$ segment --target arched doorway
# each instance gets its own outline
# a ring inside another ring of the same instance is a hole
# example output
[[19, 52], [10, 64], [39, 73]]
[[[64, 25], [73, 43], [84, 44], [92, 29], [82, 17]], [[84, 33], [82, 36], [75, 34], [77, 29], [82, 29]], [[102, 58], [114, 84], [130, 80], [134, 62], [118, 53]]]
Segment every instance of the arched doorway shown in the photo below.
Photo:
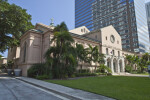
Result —
[[116, 73], [118, 69], [117, 66], [117, 61], [115, 57], [113, 60], [113, 68], [115, 73]]
[[107, 68], [108, 66], [111, 70], [111, 59], [109, 57], [107, 60]]
[[119, 60], [119, 62], [120, 72], [123, 72], [122, 61], [123, 60]]

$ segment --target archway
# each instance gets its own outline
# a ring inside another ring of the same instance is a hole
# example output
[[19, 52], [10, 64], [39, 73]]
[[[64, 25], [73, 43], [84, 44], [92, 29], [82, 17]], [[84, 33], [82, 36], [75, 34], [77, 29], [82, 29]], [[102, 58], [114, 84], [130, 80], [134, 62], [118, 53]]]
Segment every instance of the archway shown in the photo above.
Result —
[[123, 72], [122, 60], [119, 60], [119, 62], [120, 72]]
[[116, 73], [118, 69], [117, 66], [117, 61], [115, 57], [113, 60], [113, 68], [115, 73]]
[[107, 68], [108, 66], [111, 70], [111, 59], [109, 57], [107, 60]]

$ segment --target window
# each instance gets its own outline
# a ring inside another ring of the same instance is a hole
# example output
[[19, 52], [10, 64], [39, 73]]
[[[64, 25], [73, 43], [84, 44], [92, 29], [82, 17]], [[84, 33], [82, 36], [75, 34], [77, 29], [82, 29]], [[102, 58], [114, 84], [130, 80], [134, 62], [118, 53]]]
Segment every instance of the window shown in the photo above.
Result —
[[106, 54], [109, 55], [108, 48], [106, 48]]
[[120, 51], [118, 51], [118, 55], [120, 58]]
[[24, 46], [24, 50], [23, 61], [25, 64], [26, 58], [26, 49], [27, 43], [25, 41]]
[[96, 34], [95, 39], [97, 39], [97, 35]]
[[113, 49], [112, 51], [112, 55], [115, 55], [115, 53]]
[[117, 44], [119, 44], [119, 41], [117, 41]]

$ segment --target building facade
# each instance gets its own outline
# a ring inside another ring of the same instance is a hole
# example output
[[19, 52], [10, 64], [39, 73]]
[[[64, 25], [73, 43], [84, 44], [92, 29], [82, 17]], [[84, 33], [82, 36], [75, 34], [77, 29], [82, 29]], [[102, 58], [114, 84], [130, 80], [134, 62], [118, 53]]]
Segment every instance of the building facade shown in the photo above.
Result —
[[146, 7], [147, 19], [149, 32], [149, 38], [150, 36], [150, 2], [146, 2]]
[[[121, 74], [125, 72], [125, 54], [129, 54], [129, 53], [122, 50], [122, 43], [120, 35], [118, 33], [113, 26], [108, 26], [104, 28], [99, 29], [94, 31], [90, 31], [84, 26], [77, 28], [69, 31], [75, 42], [71, 45], [74, 45], [74, 47], [76, 43], [81, 44], [85, 47], [83, 48], [88, 48], [89, 43], [92, 47], [97, 46], [99, 49], [99, 53], [101, 53], [105, 55], [105, 65], [109, 67], [112, 71], [113, 74]], [[44, 63], [45, 61], [44, 55], [45, 53], [50, 47], [55, 45], [55, 43], [52, 43], [50, 42], [53, 37], [53, 28], [50, 26], [49, 26], [42, 24], [36, 24], [35, 29], [31, 29], [21, 36], [20, 41], [21, 39], [20, 47], [13, 47], [15, 48], [9, 50], [8, 55], [8, 59], [11, 60], [17, 60], [14, 62], [16, 62], [15, 66], [18, 66], [18, 68], [22, 69], [22, 74], [23, 76], [27, 76], [27, 71], [33, 64], [40, 63]], [[82, 62], [79, 62], [77, 69], [81, 69], [80, 68], [82, 64], [82, 69], [89, 69], [90, 71], [94, 71], [97, 67], [98, 65], [92, 62], [90, 64]]]
[[0, 67], [1, 65], [2, 64], [7, 64], [7, 58], [3, 58], [3, 56], [0, 61]]
[[128, 51], [137, 52], [141, 52], [141, 53], [150, 51], [150, 43], [148, 29], [146, 14], [145, 5], [145, 1], [143, 0], [75, 0], [75, 26], [76, 28], [82, 26], [87, 26], [87, 28], [91, 30], [95, 30], [111, 25], [115, 28], [120, 35], [122, 39], [122, 45], [124, 50]]

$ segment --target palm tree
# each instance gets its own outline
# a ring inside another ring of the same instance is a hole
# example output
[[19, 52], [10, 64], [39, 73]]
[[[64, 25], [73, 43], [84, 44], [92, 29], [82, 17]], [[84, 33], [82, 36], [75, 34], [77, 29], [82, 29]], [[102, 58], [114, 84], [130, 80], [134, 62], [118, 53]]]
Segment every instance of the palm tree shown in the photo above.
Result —
[[46, 59], [46, 61], [50, 66], [53, 74], [55, 78], [63, 78], [67, 75], [71, 75], [74, 71], [77, 64], [77, 62], [76, 58], [77, 58], [76, 54], [75, 49], [71, 44], [75, 42], [74, 41], [70, 34], [67, 30], [68, 30], [66, 24], [63, 22], [54, 29], [54, 36], [52, 40], [51, 39], [51, 43], [54, 42], [56, 43], [56, 45], [49, 48], [46, 53], [45, 55]]
[[150, 61], [150, 57], [149, 53], [146, 53], [141, 57], [139, 65], [141, 72], [141, 74], [144, 70], [145, 67], [146, 69], [149, 63], [148, 62]]
[[82, 71], [82, 63], [87, 62], [88, 62], [88, 50], [84, 48], [85, 47], [81, 44], [77, 44], [76, 42], [76, 51], [77, 59], [81, 64], [80, 68], [81, 68]]
[[[97, 46], [93, 47], [90, 45], [89, 44], [88, 52], [89, 50], [89, 54], [87, 55], [89, 55], [88, 60], [90, 62], [92, 61], [96, 64], [100, 63], [98, 64], [104, 64], [105, 62], [104, 57], [106, 57], [102, 54], [100, 54]], [[95, 69], [96, 71], [96, 66]]]

